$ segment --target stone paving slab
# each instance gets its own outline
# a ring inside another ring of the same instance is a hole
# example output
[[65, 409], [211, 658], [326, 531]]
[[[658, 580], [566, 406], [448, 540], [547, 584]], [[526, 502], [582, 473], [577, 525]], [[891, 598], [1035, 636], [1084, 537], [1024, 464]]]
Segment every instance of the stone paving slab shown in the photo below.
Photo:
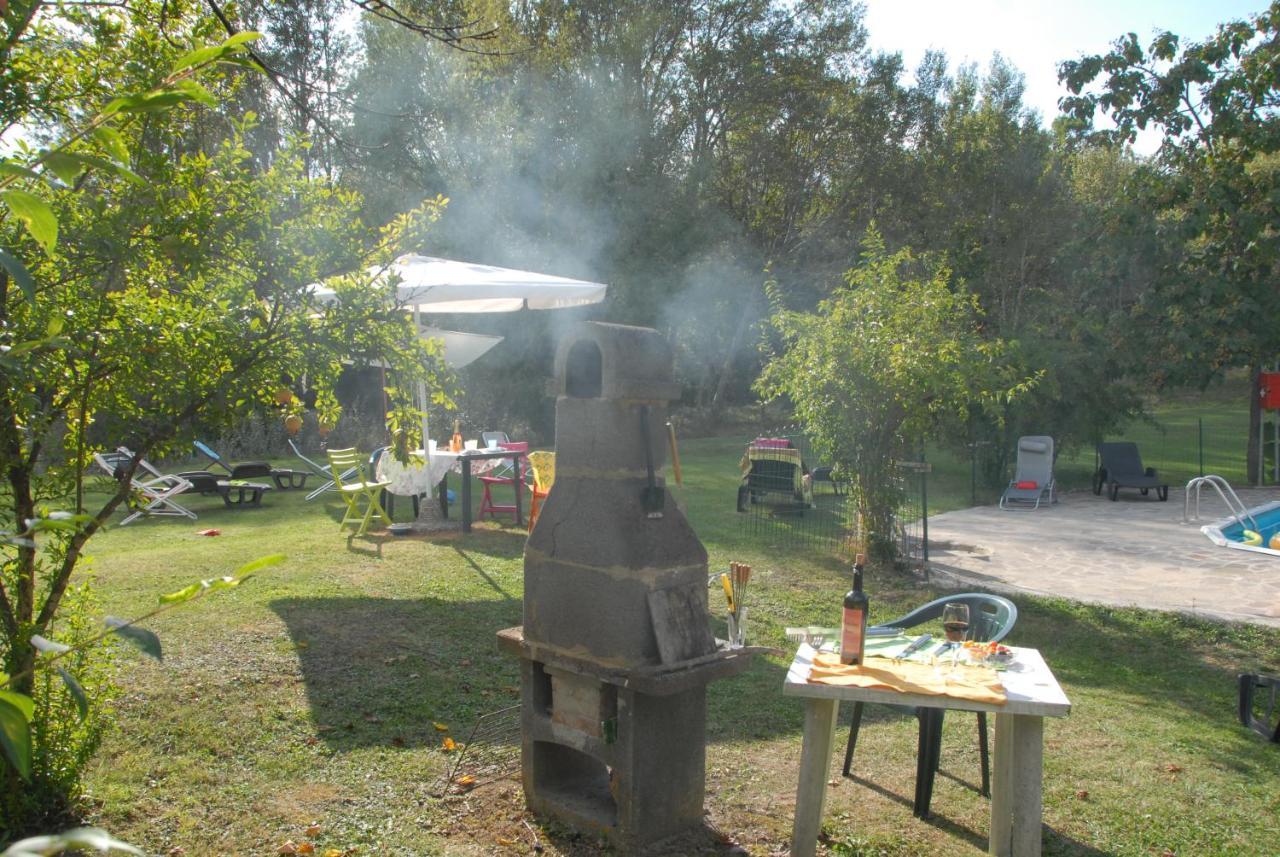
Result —
[[[1003, 511], [994, 506], [974, 507], [929, 518], [930, 571], [939, 582], [960, 587], [1057, 596], [1085, 602], [1183, 612], [1210, 618], [1280, 626], [1280, 557], [1214, 546], [1199, 527], [1228, 516], [1227, 508], [1210, 489], [1202, 494], [1199, 522], [1183, 524], [1184, 493], [1173, 488], [1166, 503], [1125, 490], [1117, 502], [1085, 492], [1064, 494], [1057, 505], [1033, 511]], [[1242, 501], [1250, 508], [1280, 498], [1280, 488], [1239, 490]]]

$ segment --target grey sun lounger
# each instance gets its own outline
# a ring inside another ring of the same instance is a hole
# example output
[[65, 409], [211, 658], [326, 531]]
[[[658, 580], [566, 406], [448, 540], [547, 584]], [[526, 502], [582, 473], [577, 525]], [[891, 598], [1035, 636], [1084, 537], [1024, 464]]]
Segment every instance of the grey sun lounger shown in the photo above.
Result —
[[1018, 441], [1015, 474], [999, 500], [999, 508], [1007, 510], [1014, 509], [1038, 509], [1042, 504], [1049, 505], [1057, 502], [1055, 481], [1053, 476], [1054, 442], [1050, 436], [1023, 436]]
[[1136, 443], [1129, 442], [1100, 443], [1097, 448], [1100, 461], [1099, 468], [1094, 474], [1092, 487], [1095, 495], [1101, 495], [1104, 485], [1110, 485], [1110, 499], [1116, 502], [1120, 488], [1136, 488], [1145, 496], [1154, 488], [1160, 501], [1168, 501], [1168, 484], [1159, 478], [1154, 468], [1144, 467]]

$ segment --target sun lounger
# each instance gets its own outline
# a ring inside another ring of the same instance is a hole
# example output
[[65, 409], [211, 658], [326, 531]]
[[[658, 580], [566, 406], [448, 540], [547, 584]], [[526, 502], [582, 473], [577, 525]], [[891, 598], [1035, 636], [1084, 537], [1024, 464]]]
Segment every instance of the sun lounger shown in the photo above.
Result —
[[[337, 490], [340, 485], [335, 481], [330, 465], [322, 465], [304, 455], [294, 439], [288, 439], [287, 442], [295, 454], [308, 468], [312, 475], [316, 475], [322, 482], [319, 487], [314, 489], [306, 495], [305, 499], [309, 501], [328, 491]], [[359, 469], [353, 467], [340, 474], [341, 479], [346, 480], [351, 479]]]
[[1168, 501], [1168, 484], [1159, 478], [1154, 468], [1144, 467], [1137, 445], [1131, 442], [1100, 443], [1097, 448], [1100, 461], [1099, 468], [1094, 474], [1092, 487], [1095, 495], [1101, 495], [1104, 485], [1110, 484], [1110, 499], [1116, 502], [1120, 488], [1137, 488], [1144, 497], [1154, 488], [1160, 501]]
[[1042, 503], [1049, 505], [1057, 502], [1053, 472], [1054, 452], [1054, 440], [1048, 436], [1023, 436], [1018, 441], [1015, 474], [999, 501], [999, 509], [1039, 509]]
[[307, 478], [312, 474], [302, 471], [272, 467], [268, 462], [258, 461], [229, 464], [221, 456], [205, 443], [197, 440], [193, 443], [196, 450], [211, 460], [213, 464], [225, 470], [229, 479], [238, 481], [269, 477], [273, 479], [277, 488], [284, 490], [304, 488]]
[[[163, 474], [142, 458], [130, 481], [135, 496], [131, 501], [132, 512], [120, 523], [122, 527], [142, 516], [166, 516], [185, 517], [195, 520], [197, 515], [176, 502], [173, 498], [192, 489], [192, 482], [180, 476]], [[123, 480], [126, 469], [135, 455], [123, 446], [112, 452], [95, 453], [94, 458], [98, 465], [114, 479]]]

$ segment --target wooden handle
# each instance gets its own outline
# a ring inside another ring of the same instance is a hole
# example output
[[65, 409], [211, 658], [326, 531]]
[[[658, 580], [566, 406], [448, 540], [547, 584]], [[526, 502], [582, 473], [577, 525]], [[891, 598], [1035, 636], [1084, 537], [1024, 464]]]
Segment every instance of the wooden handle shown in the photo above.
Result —
[[683, 487], [682, 475], [682, 471], [680, 462], [674, 426], [668, 421], [666, 424], [674, 479], [679, 486]]

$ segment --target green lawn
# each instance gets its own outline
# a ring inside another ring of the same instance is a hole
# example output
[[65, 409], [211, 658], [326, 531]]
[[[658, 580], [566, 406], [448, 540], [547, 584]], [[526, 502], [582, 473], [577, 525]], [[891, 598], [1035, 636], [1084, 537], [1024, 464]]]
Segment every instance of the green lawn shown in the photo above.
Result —
[[[300, 492], [272, 492], [262, 510], [226, 511], [214, 497], [193, 500], [200, 521], [152, 520], [109, 531], [91, 544], [105, 612], [132, 615], [194, 579], [227, 573], [245, 561], [278, 550], [290, 559], [237, 589], [155, 621], [167, 649], [163, 664], [123, 655], [117, 725], [87, 777], [92, 821], [156, 854], [274, 854], [285, 840], [364, 854], [529, 854], [535, 833], [548, 854], [595, 854], [598, 844], [525, 815], [516, 777], [441, 801], [432, 795], [449, 756], [440, 750], [445, 734], [464, 741], [474, 718], [517, 701], [518, 669], [494, 645], [494, 631], [521, 622], [523, 533], [487, 523], [469, 537], [349, 539], [338, 531], [338, 498], [305, 503]], [[1074, 703], [1071, 717], [1046, 723], [1044, 814], [1048, 855], [1232, 855], [1274, 852], [1280, 836], [1280, 754], [1234, 723], [1234, 675], [1242, 670], [1280, 671], [1280, 633], [1269, 629], [1220, 625], [1155, 613], [1087, 607], [1062, 601], [1018, 598], [1021, 618], [1010, 642], [1042, 648]], [[713, 854], [736, 842], [753, 854], [774, 854], [787, 848], [800, 746], [802, 705], [779, 692], [790, 649], [781, 630], [793, 624], [834, 624], [848, 583], [847, 557], [771, 546], [766, 538], [746, 537], [734, 505], [742, 440], [719, 438], [683, 443], [687, 487], [678, 493], [716, 568], [739, 559], [756, 567], [750, 605], [752, 642], [777, 645], [788, 654], [760, 659], [748, 674], [710, 687], [707, 822], [723, 836], [699, 840]], [[978, 760], [971, 716], [948, 718], [932, 823], [911, 818], [915, 722], [873, 707], [864, 722], [856, 763], [861, 782], [833, 779], [825, 819], [830, 853], [863, 855], [980, 854], [985, 848], [989, 803], [977, 795]], [[887, 619], [940, 594], [908, 575], [874, 569], [868, 582], [874, 620]], [[206, 526], [223, 531], [216, 539], [195, 534]], [[684, 842], [672, 854], [697, 850]]]

